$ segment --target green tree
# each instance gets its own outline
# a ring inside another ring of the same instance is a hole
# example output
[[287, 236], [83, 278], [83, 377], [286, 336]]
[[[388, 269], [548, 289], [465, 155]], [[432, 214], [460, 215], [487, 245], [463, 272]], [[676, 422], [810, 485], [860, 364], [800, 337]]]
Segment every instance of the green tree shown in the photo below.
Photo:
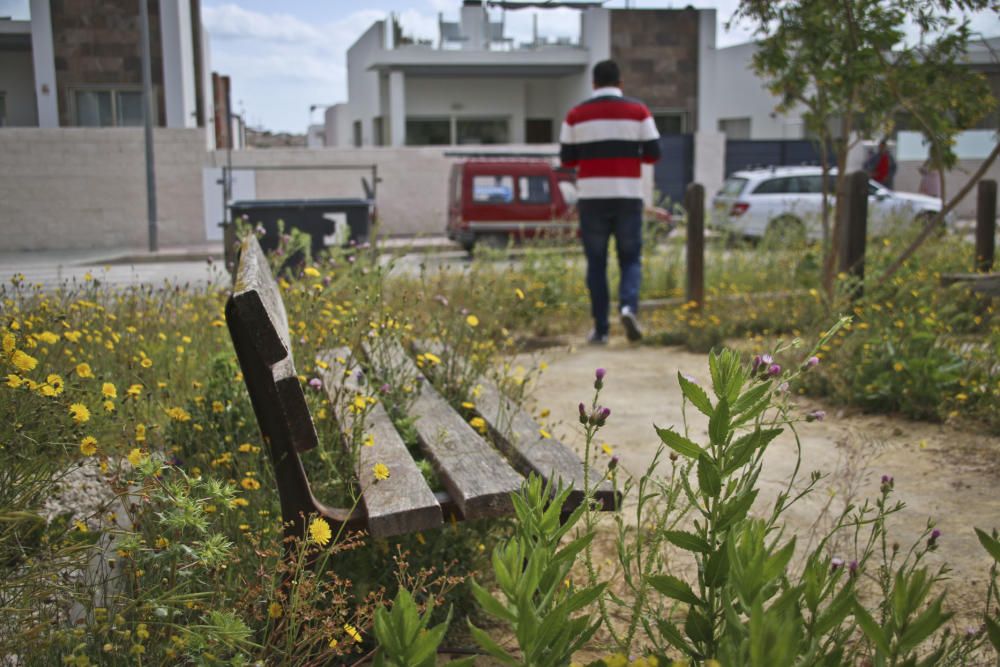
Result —
[[[954, 137], [987, 114], [995, 103], [984, 77], [961, 64], [972, 34], [968, 19], [948, 12], [979, 10], [1000, 11], [998, 0], [743, 0], [734, 18], [752, 21], [760, 41], [752, 65], [767, 80], [770, 91], [780, 98], [778, 113], [801, 109], [807, 130], [820, 146], [824, 193], [822, 216], [824, 257], [822, 280], [828, 299], [833, 297], [840, 229], [842, 225], [847, 177], [846, 168], [849, 151], [860, 137], [884, 136], [893, 130], [897, 118], [904, 114], [926, 135], [942, 173], [955, 164]], [[901, 265], [930, 234], [957, 199], [953, 197], [949, 207], [927, 225], [926, 232], [893, 263]], [[830, 212], [828, 173], [836, 166], [834, 211]], [[909, 36], [906, 30], [908, 19], [913, 27]]]

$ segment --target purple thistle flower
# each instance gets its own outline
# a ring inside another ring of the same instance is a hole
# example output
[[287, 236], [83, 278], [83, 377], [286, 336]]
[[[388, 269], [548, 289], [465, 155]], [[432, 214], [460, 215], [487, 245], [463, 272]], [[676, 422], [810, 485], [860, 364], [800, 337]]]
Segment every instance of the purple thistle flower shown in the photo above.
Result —
[[940, 530], [935, 528], [931, 533], [929, 537], [927, 542], [928, 548], [933, 549], [937, 548], [937, 540], [941, 537], [942, 533]]
[[881, 480], [880, 488], [883, 493], [887, 493], [894, 488], [894, 478], [889, 475], [882, 475]]
[[385, 382], [380, 388], [380, 392], [384, 394], [386, 394], [390, 392], [391, 388], [389, 384]]
[[620, 460], [617, 455], [613, 455], [610, 460], [608, 466], [609, 470], [614, 470], [617, 466]]
[[782, 370], [780, 364], [771, 364], [767, 370], [768, 375], [772, 377], [776, 377], [781, 374]]
[[810, 368], [817, 366], [821, 362], [817, 356], [812, 356], [806, 361], [806, 366]]
[[844, 560], [838, 557], [831, 558], [831, 572], [834, 572], [840, 568], [844, 565]]
[[787, 382], [782, 382], [778, 387], [778, 391], [781, 393], [787, 393], [789, 390], [789, 383]]
[[606, 370], [603, 368], [597, 368], [595, 371], [595, 381], [594, 385], [595, 389], [600, 390], [603, 385], [603, 380], [606, 375]]
[[578, 406], [580, 423], [587, 426], [588, 421], [588, 417], [584, 403], [580, 402]]
[[761, 355], [755, 355], [752, 362], [752, 370], [757, 371], [759, 367], [763, 364], [763, 359]]
[[823, 421], [827, 413], [823, 410], [816, 410], [811, 412], [806, 415], [806, 422]]
[[322, 388], [323, 384], [321, 379], [317, 377], [313, 377], [308, 383], [310, 387], [316, 390], [320, 390]]
[[848, 565], [848, 569], [851, 576], [856, 576], [859, 565], [858, 560], [852, 560]]
[[761, 364], [764, 366], [769, 366], [773, 361], [773, 357], [769, 354], [765, 354], [761, 356]]

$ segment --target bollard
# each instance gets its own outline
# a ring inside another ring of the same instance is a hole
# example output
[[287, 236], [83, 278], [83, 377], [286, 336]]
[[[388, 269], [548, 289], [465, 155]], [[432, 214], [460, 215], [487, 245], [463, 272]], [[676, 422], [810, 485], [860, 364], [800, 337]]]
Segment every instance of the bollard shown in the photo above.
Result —
[[991, 272], [994, 263], [997, 208], [997, 182], [993, 180], [982, 180], [978, 183], [977, 196], [977, 217], [975, 239], [975, 271], [980, 272]]
[[840, 271], [848, 274], [855, 283], [851, 293], [852, 301], [863, 296], [864, 267], [867, 231], [868, 199], [868, 174], [864, 171], [857, 171], [849, 175], [847, 184], [846, 213], [840, 236], [839, 263]]
[[686, 297], [689, 302], [695, 302], [698, 309], [702, 307], [704, 300], [704, 256], [705, 236], [704, 221], [705, 209], [704, 205], [705, 199], [704, 187], [698, 183], [691, 183], [687, 188], [684, 199], [684, 205], [687, 217], [687, 238], [686, 242], [687, 260], [687, 276]]

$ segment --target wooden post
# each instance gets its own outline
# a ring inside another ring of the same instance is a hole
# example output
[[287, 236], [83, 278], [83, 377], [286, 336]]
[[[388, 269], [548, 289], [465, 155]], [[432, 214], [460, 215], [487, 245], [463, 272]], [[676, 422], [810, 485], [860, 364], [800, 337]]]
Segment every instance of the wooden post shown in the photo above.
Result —
[[995, 245], [997, 206], [997, 182], [993, 180], [982, 180], [978, 183], [977, 198], [977, 219], [975, 239], [975, 270], [979, 272], [988, 272], [992, 270], [995, 254]]
[[687, 188], [684, 200], [684, 205], [687, 216], [687, 276], [686, 297], [689, 302], [695, 302], [700, 310], [704, 301], [704, 247], [705, 243], [704, 224], [704, 211], [705, 194], [704, 187], [698, 183], [691, 183]]
[[848, 176], [846, 216], [840, 241], [839, 260], [839, 270], [847, 274], [855, 283], [852, 293], [852, 300], [860, 298], [863, 294], [864, 266], [867, 232], [868, 198], [868, 185], [869, 177], [866, 171], [856, 171]]

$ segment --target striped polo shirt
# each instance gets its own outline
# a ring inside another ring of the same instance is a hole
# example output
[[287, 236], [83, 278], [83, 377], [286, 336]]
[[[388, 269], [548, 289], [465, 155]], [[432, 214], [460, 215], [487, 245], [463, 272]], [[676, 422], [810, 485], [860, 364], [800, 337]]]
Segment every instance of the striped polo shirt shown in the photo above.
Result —
[[580, 199], [613, 198], [642, 199], [641, 163], [655, 163], [660, 158], [659, 135], [649, 110], [642, 102], [625, 97], [618, 87], [603, 87], [594, 90], [594, 96], [571, 109], [562, 125], [560, 136], [560, 158], [563, 166], [577, 169], [577, 185]]

